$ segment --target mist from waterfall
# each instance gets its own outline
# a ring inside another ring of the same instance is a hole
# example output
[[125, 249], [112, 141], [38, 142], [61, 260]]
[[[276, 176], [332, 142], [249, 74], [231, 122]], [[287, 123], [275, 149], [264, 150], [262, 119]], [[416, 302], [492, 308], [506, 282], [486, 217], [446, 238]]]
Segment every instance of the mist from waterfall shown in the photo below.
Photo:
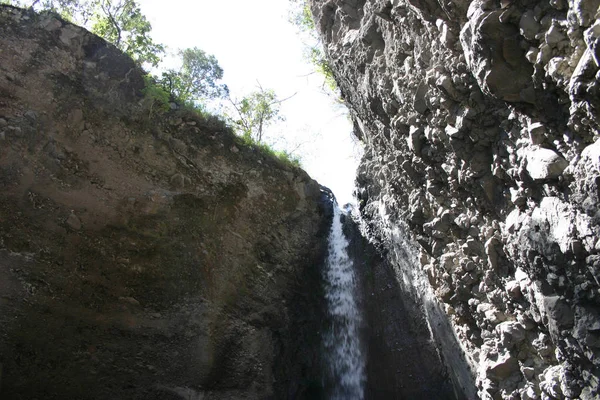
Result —
[[362, 319], [357, 300], [358, 296], [357, 279], [353, 263], [348, 255], [347, 250], [349, 244], [343, 232], [342, 213], [338, 205], [334, 203], [334, 215], [328, 241], [328, 257], [324, 273], [325, 291], [328, 319], [328, 325], [323, 338], [327, 371], [329, 398], [333, 400], [362, 400], [364, 396], [365, 370], [365, 361], [361, 347], [360, 330]]

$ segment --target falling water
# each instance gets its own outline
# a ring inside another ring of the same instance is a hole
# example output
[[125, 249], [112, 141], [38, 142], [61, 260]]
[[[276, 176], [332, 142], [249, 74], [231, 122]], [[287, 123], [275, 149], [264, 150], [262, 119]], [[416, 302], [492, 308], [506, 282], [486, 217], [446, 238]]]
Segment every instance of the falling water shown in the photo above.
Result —
[[328, 256], [325, 273], [325, 294], [327, 305], [327, 310], [330, 324], [324, 335], [324, 342], [325, 354], [329, 375], [330, 399], [335, 400], [362, 400], [364, 396], [365, 367], [363, 355], [361, 350], [359, 330], [361, 323], [361, 317], [357, 302], [357, 285], [354, 266], [347, 253], [348, 242], [343, 232], [341, 219], [342, 213], [337, 204], [334, 204], [334, 215], [329, 237]]

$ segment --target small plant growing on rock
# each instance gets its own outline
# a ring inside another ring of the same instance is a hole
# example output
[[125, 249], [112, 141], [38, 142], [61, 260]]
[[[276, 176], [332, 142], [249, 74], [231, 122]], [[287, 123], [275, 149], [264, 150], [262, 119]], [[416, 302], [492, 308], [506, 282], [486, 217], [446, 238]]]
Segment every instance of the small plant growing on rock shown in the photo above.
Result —
[[169, 102], [170, 100], [170, 95], [161, 85], [157, 84], [156, 79], [149, 74], [144, 76], [145, 87], [142, 92], [144, 96], [142, 103], [148, 108], [150, 118], [157, 113], [169, 111], [170, 106]]

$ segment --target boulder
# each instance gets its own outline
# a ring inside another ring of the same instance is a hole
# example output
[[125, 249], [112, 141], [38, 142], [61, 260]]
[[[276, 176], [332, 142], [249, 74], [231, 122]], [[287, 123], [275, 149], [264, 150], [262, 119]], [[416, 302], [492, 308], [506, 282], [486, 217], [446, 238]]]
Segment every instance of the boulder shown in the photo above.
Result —
[[560, 176], [569, 164], [566, 160], [553, 150], [543, 148], [539, 148], [527, 154], [527, 171], [533, 180], [539, 180], [554, 179]]
[[527, 88], [532, 86], [531, 76], [533, 72], [531, 64], [526, 60], [524, 52], [520, 48], [518, 43], [519, 29], [513, 25], [505, 24], [500, 21], [501, 10], [488, 11], [476, 6], [480, 2], [473, 2], [470, 9], [470, 15], [468, 23], [461, 30], [460, 39], [467, 64], [483, 92], [495, 98], [511, 102], [521, 102], [530, 100], [525, 93]]

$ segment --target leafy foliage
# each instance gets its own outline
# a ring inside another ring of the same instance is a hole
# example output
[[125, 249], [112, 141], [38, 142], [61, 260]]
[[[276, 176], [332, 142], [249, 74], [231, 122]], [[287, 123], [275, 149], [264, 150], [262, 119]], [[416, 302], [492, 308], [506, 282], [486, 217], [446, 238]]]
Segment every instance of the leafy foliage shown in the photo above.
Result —
[[286, 150], [281, 151], [273, 149], [269, 144], [262, 142], [258, 142], [251, 137], [243, 135], [245, 136], [238, 136], [239, 141], [242, 145], [251, 147], [255, 148], [262, 153], [278, 159], [285, 164], [293, 167], [300, 168], [301, 166], [301, 162], [299, 158], [290, 152]]
[[92, 31], [101, 36], [129, 55], [140, 65], [146, 63], [156, 67], [161, 60], [161, 56], [164, 52], [164, 46], [156, 43], [150, 38], [151, 25], [147, 18], [143, 15], [139, 6], [135, 0], [93, 0], [94, 18], [94, 22], [92, 26]]
[[281, 108], [281, 104], [293, 96], [282, 99], [278, 98], [274, 90], [270, 89], [265, 89], [259, 84], [258, 89], [245, 96], [240, 101], [235, 101], [230, 98], [229, 99], [234, 108], [237, 115], [234, 117], [228, 116], [229, 121], [241, 135], [239, 136], [240, 140], [243, 144], [257, 148], [261, 152], [277, 158], [285, 164], [294, 167], [300, 167], [300, 159], [288, 150], [276, 150], [264, 140], [264, 134], [266, 127], [276, 122], [284, 121], [284, 117], [280, 115]]
[[149, 118], [151, 118], [155, 113], [168, 111], [170, 107], [169, 103], [170, 99], [169, 93], [165, 91], [161, 85], [157, 84], [156, 79], [150, 75], [145, 75], [144, 77], [145, 87], [142, 92], [144, 96], [144, 100], [143, 101], [148, 109], [149, 113]]
[[228, 94], [228, 90], [226, 86], [217, 82], [223, 78], [223, 71], [215, 57], [207, 54], [201, 49], [196, 47], [183, 50], [178, 53], [182, 59], [182, 67], [178, 70], [171, 69], [163, 73], [159, 81], [162, 86], [171, 96], [172, 100], [183, 103], [187, 103], [197, 100], [213, 99], [219, 97], [223, 97]]
[[[263, 141], [266, 126], [285, 119], [280, 114], [281, 103], [287, 99], [280, 100], [273, 90], [260, 88], [237, 101], [231, 100], [227, 86], [221, 83], [223, 71], [215, 57], [195, 47], [179, 51], [182, 62], [180, 69], [170, 69], [161, 73], [159, 77], [146, 74], [142, 103], [147, 109], [151, 118], [169, 110], [171, 101], [178, 103], [184, 111], [195, 113], [208, 121], [213, 121], [218, 125], [226, 126], [221, 117], [210, 114], [203, 105], [203, 101], [221, 98], [229, 98], [238, 115], [234, 118], [226, 117], [241, 134], [240, 141], [257, 149], [262, 152], [278, 158], [288, 165], [299, 167], [300, 161], [288, 151], [276, 151]], [[165, 47], [153, 41], [150, 35], [152, 26], [142, 12], [137, 0], [0, 0], [0, 4], [8, 4], [56, 13], [68, 20], [86, 27], [126, 53], [140, 65], [158, 66], [165, 52]], [[304, 7], [299, 24], [314, 32], [314, 24], [307, 4], [303, 2]], [[313, 57], [318, 68], [327, 72], [327, 64], [317, 62], [325, 59], [321, 53], [315, 52]]]
[[308, 0], [290, 0], [291, 7], [290, 22], [297, 26], [300, 32], [303, 36], [303, 40], [306, 47], [305, 56], [315, 67], [315, 71], [324, 76], [324, 84], [331, 92], [336, 93], [338, 88], [332, 69], [326, 56], [322, 42], [317, 32]]
[[232, 118], [232, 122], [241, 130], [243, 136], [251, 139], [258, 143], [262, 142], [264, 130], [266, 127], [274, 122], [284, 120], [280, 113], [280, 109], [281, 103], [285, 100], [279, 100], [275, 92], [270, 89], [263, 89], [259, 84], [259, 89], [247, 95], [237, 102], [230, 100], [237, 113], [237, 118]]
[[139, 4], [134, 0], [9, 0], [7, 3], [23, 7], [29, 7], [54, 12], [66, 19], [77, 23], [86, 27], [96, 34], [102, 37], [132, 57], [138, 64], [142, 65], [147, 63], [155, 67], [159, 64], [165, 49], [163, 45], [155, 43], [150, 36], [151, 24], [142, 13]]
[[84, 14], [87, 9], [84, 5], [82, 5], [80, 0], [35, 0], [31, 1], [21, 0], [5, 0], [4, 3], [11, 4], [22, 7], [30, 7], [34, 9], [41, 9], [59, 14], [64, 18], [69, 20], [73, 20], [76, 14]]
[[304, 32], [307, 32], [316, 37], [316, 27], [312, 15], [310, 8], [310, 4], [305, 0], [291, 0], [292, 5], [293, 9], [290, 20]]

